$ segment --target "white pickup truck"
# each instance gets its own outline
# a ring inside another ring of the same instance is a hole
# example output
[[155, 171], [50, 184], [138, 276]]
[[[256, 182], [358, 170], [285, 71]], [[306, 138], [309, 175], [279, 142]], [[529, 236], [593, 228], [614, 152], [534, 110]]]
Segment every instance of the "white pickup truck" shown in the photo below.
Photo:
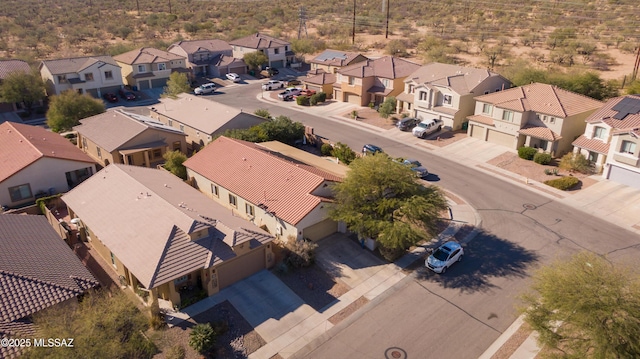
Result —
[[412, 131], [412, 134], [417, 137], [424, 139], [428, 135], [441, 130], [443, 125], [443, 121], [436, 119], [429, 120], [424, 120], [414, 127]]
[[285, 85], [283, 81], [273, 80], [269, 80], [268, 82], [262, 85], [262, 90], [273, 90], [277, 89], [284, 88]]

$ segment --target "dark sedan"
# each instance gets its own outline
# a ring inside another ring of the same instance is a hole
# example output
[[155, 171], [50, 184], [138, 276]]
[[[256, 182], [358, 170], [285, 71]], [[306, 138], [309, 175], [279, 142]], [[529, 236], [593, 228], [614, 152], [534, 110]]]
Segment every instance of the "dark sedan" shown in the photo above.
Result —
[[410, 117], [406, 117], [397, 121], [396, 125], [398, 129], [402, 131], [406, 131], [411, 129], [417, 125], [420, 121], [419, 119], [414, 118]]
[[136, 99], [136, 98], [135, 94], [129, 91], [124, 89], [120, 89], [119, 91], [120, 97], [128, 101], [131, 101]]
[[104, 99], [108, 102], [113, 103], [118, 102], [118, 100], [117, 96], [113, 93], [105, 93], [103, 96]]

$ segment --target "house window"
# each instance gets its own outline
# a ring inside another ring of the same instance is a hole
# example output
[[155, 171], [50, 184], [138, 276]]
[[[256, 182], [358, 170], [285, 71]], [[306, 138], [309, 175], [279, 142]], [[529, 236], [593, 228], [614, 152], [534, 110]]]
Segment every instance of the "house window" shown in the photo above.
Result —
[[549, 141], [544, 140], [540, 140], [539, 144], [539, 148], [541, 148], [541, 149], [546, 151], [547, 150], [548, 142]]
[[539, 119], [540, 117], [541, 121], [546, 123], [548, 118], [549, 117], [545, 115], [541, 116], [539, 114]]
[[549, 122], [551, 123], [549, 124], [554, 124], [555, 122], [555, 117], [550, 117]]
[[389, 80], [387, 79], [382, 79], [382, 83], [384, 87], [389, 87]]
[[514, 115], [513, 111], [509, 111], [505, 110], [503, 111], [502, 120], [506, 121], [513, 122], [513, 119]]
[[166, 64], [164, 63], [159, 63], [158, 65], [158, 69], [159, 71], [166, 70]]
[[254, 206], [248, 203], [245, 203], [245, 207], [246, 213], [250, 216], [254, 216]]
[[117, 268], [115, 257], [113, 253], [111, 251], [110, 253], [111, 261], [113, 266], [115, 267], [113, 268]]
[[407, 103], [407, 110], [411, 110], [412, 106], [412, 104], [411, 103]]
[[105, 71], [104, 74], [106, 80], [111, 80], [113, 79], [113, 75], [112, 71]]
[[214, 196], [219, 197], [219, 189], [217, 185], [213, 184], [211, 184], [211, 191]]
[[180, 141], [176, 141], [174, 142], [173, 143], [173, 149], [174, 151], [178, 150], [177, 151], [181, 150], [182, 146], [181, 147], [181, 143]]
[[82, 140], [82, 148], [86, 150], [87, 146], [87, 143], [86, 138], [83, 137]]
[[277, 48], [274, 49], [274, 54], [279, 54], [279, 49]]
[[598, 157], [598, 153], [591, 151], [589, 151], [588, 156], [588, 158], [589, 162], [594, 163], [596, 162]]
[[596, 126], [594, 129], [593, 138], [604, 139], [605, 135], [605, 128], [603, 127]]
[[285, 51], [289, 51], [289, 48], [287, 44], [285, 47]]
[[184, 275], [178, 278], [174, 279], [174, 284], [179, 284], [183, 282], [187, 281], [188, 277], [187, 275]]
[[409, 84], [408, 93], [413, 94], [415, 91], [415, 86], [411, 84], [410, 86]]
[[85, 81], [94, 81], [93, 73], [86, 73], [84, 74], [85, 76]]
[[229, 194], [229, 202], [232, 206], [237, 207], [237, 197], [231, 194]]
[[351, 76], [349, 76], [348, 81], [349, 85], [354, 85], [355, 83], [355, 77]]
[[146, 72], [146, 66], [144, 65], [138, 65], [138, 71], [139, 73], [143, 73]]
[[67, 83], [67, 80], [66, 75], [59, 75], [57, 76], [59, 84]]
[[173, 125], [173, 121], [172, 120], [168, 120], [168, 125], [171, 126]]
[[492, 110], [492, 105], [490, 104], [483, 104], [483, 106], [482, 113], [487, 114], [491, 114]]
[[154, 149], [153, 152], [153, 158], [158, 158], [162, 157], [162, 153], [161, 149]]
[[631, 154], [631, 155], [635, 154], [636, 147], [636, 143], [629, 141], [625, 140], [621, 142], [623, 143], [622, 144], [620, 152], [623, 153]]
[[446, 105], [451, 105], [452, 103], [452, 96], [450, 95], [444, 95], [443, 98], [443, 103]]
[[101, 148], [99, 147], [97, 147], [97, 154], [100, 159], [102, 159], [101, 150]]
[[10, 196], [12, 202], [16, 202], [31, 198], [33, 197], [31, 189], [29, 184], [25, 184], [17, 186], [11, 187], [8, 188]]
[[427, 92], [423, 91], [422, 90], [419, 94], [419, 100], [422, 101], [426, 101], [427, 99]]
[[180, 124], [180, 131], [184, 132], [184, 125]]

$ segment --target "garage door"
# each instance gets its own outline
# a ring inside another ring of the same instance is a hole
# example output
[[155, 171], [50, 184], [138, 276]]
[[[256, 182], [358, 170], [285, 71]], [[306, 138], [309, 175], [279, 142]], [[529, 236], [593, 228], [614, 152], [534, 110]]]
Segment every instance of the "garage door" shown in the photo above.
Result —
[[272, 61], [271, 63], [271, 67], [276, 68], [283, 68], [284, 66], [284, 60], [279, 60], [275, 61]]
[[87, 89], [86, 92], [88, 94], [95, 98], [99, 98], [97, 89]]
[[308, 239], [312, 241], [316, 241], [334, 233], [337, 232], [338, 226], [337, 222], [330, 219], [327, 219], [318, 223], [308, 227], [303, 230], [303, 237]]
[[485, 129], [486, 128], [475, 125], [471, 125], [470, 133], [470, 137], [477, 138], [483, 140], [484, 140], [484, 137]]
[[640, 189], [640, 173], [635, 172], [618, 166], [611, 165], [608, 179], [612, 181], [616, 182], [632, 187]]
[[112, 86], [108, 87], [104, 87], [100, 89], [102, 94], [109, 93], [117, 94], [121, 87], [119, 86]]
[[219, 288], [222, 289], [229, 286], [238, 281], [258, 272], [266, 267], [265, 252], [265, 246], [262, 247], [251, 252], [229, 261], [226, 261], [217, 268], [218, 276]]
[[514, 136], [510, 134], [504, 133], [489, 129], [487, 135], [487, 141], [493, 143], [508, 147], [510, 148], [514, 148]]
[[351, 103], [356, 105], [361, 106], [361, 96], [354, 94], [346, 93], [345, 96], [345, 102]]
[[151, 84], [152, 88], [161, 88], [166, 86], [167, 78], [164, 78], [160, 79], [155, 79], [151, 80]]
[[230, 68], [229, 72], [233, 72], [239, 74], [246, 74], [247, 72], [246, 66], [238, 66]]
[[148, 89], [150, 88], [148, 80], [144, 80], [139, 82], [139, 90], [143, 90]]

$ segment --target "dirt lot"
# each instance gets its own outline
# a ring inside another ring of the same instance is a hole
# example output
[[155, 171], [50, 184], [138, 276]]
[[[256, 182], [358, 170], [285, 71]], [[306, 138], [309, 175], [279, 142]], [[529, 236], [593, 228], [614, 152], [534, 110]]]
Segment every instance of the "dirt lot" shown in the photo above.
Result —
[[[357, 111], [358, 115], [356, 121], [365, 123], [376, 126], [383, 129], [392, 129], [395, 125], [395, 121], [392, 120], [391, 117], [386, 119], [382, 118], [376, 110], [368, 108], [362, 108]], [[350, 120], [354, 120], [350, 112], [341, 116]]]

